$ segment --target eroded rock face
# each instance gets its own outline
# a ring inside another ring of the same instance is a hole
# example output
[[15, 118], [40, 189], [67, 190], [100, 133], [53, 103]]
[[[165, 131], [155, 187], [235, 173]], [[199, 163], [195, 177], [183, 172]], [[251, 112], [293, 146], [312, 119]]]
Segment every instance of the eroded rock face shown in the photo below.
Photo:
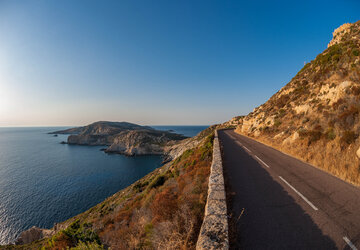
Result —
[[346, 23], [342, 25], [341, 26], [334, 30], [333, 34], [333, 38], [328, 45], [328, 47], [329, 47], [335, 44], [340, 43], [344, 36], [345, 35], [350, 32], [350, 27], [351, 29], [352, 24], [348, 23]]
[[356, 152], [357, 157], [360, 159], [360, 146]]
[[111, 136], [101, 135], [83, 134], [79, 134], [81, 135], [70, 135], [68, 138], [67, 142], [68, 144], [87, 145], [108, 145], [110, 144], [112, 140]]
[[67, 141], [68, 144], [87, 145], [93, 145], [110, 146], [104, 151], [111, 153], [118, 153], [131, 156], [135, 155], [160, 154], [165, 154], [170, 150], [170, 146], [172, 146], [187, 138], [185, 136], [170, 132], [157, 130], [147, 126], [142, 126], [125, 122], [96, 122], [94, 123], [83, 127], [53, 132], [59, 134], [70, 134]]
[[255, 138], [277, 149], [324, 169], [341, 178], [360, 186], [360, 180], [357, 169], [360, 163], [360, 113], [360, 21], [350, 24], [345, 24], [334, 31], [333, 38], [326, 49], [310, 62], [305, 65], [291, 80], [268, 100], [243, 118], [237, 127], [236, 132]]
[[113, 142], [106, 150], [106, 152], [111, 152], [120, 153], [128, 155], [135, 155], [158, 154], [164, 154], [164, 146], [172, 140], [164, 133], [162, 134], [157, 132], [145, 131], [124, 131], [114, 137]]
[[18, 238], [15, 243], [16, 245], [27, 244], [37, 240], [43, 239], [42, 238], [51, 236], [53, 234], [52, 230], [44, 229], [39, 228], [34, 226], [34, 227], [22, 232]]

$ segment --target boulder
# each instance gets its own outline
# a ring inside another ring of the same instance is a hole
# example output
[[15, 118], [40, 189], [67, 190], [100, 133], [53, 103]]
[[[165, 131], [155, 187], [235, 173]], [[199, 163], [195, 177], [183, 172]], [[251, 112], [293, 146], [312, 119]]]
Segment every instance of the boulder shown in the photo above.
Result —
[[29, 229], [25, 231], [22, 232], [15, 242], [16, 245], [27, 244], [37, 240], [39, 240], [45, 237], [46, 236], [50, 236], [52, 231], [50, 230], [42, 229], [35, 226], [34, 226]]
[[360, 146], [356, 152], [357, 157], [360, 158]]

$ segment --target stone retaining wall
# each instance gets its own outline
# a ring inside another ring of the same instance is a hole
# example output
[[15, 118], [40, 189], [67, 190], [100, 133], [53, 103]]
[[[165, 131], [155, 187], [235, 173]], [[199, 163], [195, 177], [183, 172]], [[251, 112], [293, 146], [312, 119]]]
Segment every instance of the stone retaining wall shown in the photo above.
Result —
[[197, 243], [196, 249], [229, 249], [228, 228], [228, 224], [226, 200], [225, 188], [224, 183], [223, 170], [220, 147], [218, 137], [217, 131], [215, 131], [215, 136], [213, 146], [213, 156], [210, 175], [209, 179], [207, 203], [205, 209], [205, 215]]

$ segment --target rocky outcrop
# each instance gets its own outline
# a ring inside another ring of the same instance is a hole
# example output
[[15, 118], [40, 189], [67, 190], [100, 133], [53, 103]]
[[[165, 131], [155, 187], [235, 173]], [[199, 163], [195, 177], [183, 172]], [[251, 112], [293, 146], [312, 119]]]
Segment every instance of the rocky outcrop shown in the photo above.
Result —
[[169, 142], [164, 148], [164, 160], [165, 162], [170, 161], [173, 159], [175, 159], [180, 156], [181, 156], [182, 153], [188, 149], [191, 149], [196, 147], [200, 142], [196, 135], [196, 137], [184, 139], [184, 140], [176, 142]]
[[313, 60], [304, 66], [290, 82], [270, 98], [267, 102], [256, 108], [246, 116], [240, 119], [235, 132], [251, 137], [286, 153], [301, 159], [327, 171], [349, 182], [360, 185], [359, 167], [360, 163], [360, 129], [360, 21], [350, 24], [344, 24], [334, 31], [333, 38], [326, 49]]
[[215, 135], [213, 147], [213, 157], [208, 187], [208, 195], [205, 210], [205, 214], [196, 247], [197, 250], [214, 249], [229, 249], [228, 228], [227, 210], [225, 188], [224, 182], [222, 161], [217, 131], [215, 131]]
[[[199, 209], [205, 206], [208, 189], [208, 179], [212, 162], [213, 140], [213, 133], [217, 126], [211, 126], [194, 137], [179, 142], [185, 142], [181, 147], [177, 146], [175, 152], [185, 152], [179, 157], [173, 161], [163, 165], [126, 188], [117, 192], [101, 203], [74, 217], [55, 225], [52, 229], [56, 237], [42, 240], [18, 248], [25, 249], [53, 248], [60, 249], [77, 246], [80, 250], [84, 247], [77, 237], [78, 233], [92, 236], [90, 248], [101, 249], [100, 244], [112, 249], [138, 249], [147, 246], [157, 249], [179, 249], [185, 247], [194, 248], [199, 231], [198, 223], [203, 219], [203, 212]], [[125, 142], [137, 139], [133, 136], [138, 136], [140, 131], [125, 134]], [[153, 144], [162, 142], [161, 137], [155, 132]], [[214, 193], [208, 200], [218, 199], [218, 193]], [[39, 233], [28, 241], [43, 237]], [[147, 132], [140, 140], [149, 140]], [[170, 142], [169, 147], [177, 145], [175, 142]], [[213, 214], [211, 210], [209, 205], [207, 214]], [[124, 142], [116, 140], [116, 146]], [[147, 235], [151, 231], [151, 238]], [[211, 182], [216, 180], [212, 178]]]
[[69, 144], [86, 145], [109, 145], [111, 144], [113, 140], [113, 136], [109, 135], [103, 135], [85, 134], [81, 134], [79, 135], [70, 135], [67, 140], [68, 145]]
[[112, 153], [118, 153], [133, 156], [133, 155], [162, 154], [166, 155], [166, 160], [171, 160], [175, 154], [166, 154], [171, 150], [173, 146], [176, 147], [176, 144], [187, 138], [185, 136], [165, 131], [156, 130], [150, 127], [124, 122], [105, 122], [101, 121], [82, 127], [53, 132], [56, 134], [70, 134], [67, 141], [68, 144], [85, 145], [96, 145], [109, 146], [105, 150], [105, 152]]
[[52, 132], [48, 133], [51, 134], [85, 134], [100, 135], [104, 135], [115, 134], [125, 130], [149, 129], [153, 129], [151, 127], [138, 125], [136, 124], [125, 122], [117, 122], [103, 121], [99, 121], [88, 125], [80, 127], [70, 128], [69, 129]]
[[164, 147], [168, 142], [172, 141], [172, 137], [169, 137], [167, 133], [165, 133], [158, 131], [150, 131], [146, 130], [142, 131], [137, 130], [135, 131], [125, 131], [120, 133], [113, 138], [112, 143], [104, 152], [112, 152], [119, 153], [127, 155], [135, 155], [158, 154], [165, 154]]
[[178, 157], [187, 150], [192, 149], [198, 146], [205, 137], [216, 129], [222, 126], [223, 125], [213, 125], [202, 131], [197, 135], [193, 137], [189, 138], [179, 141], [172, 141], [166, 144], [164, 148], [164, 160], [165, 162], [170, 161], [177, 158]]
[[54, 233], [54, 231], [52, 230], [46, 229], [42, 229], [34, 226], [27, 230], [22, 232], [15, 242], [16, 245], [27, 244], [37, 240], [39, 240], [43, 238], [52, 236]]
[[[346, 39], [347, 39], [346, 35], [351, 35], [350, 37], [350, 39], [356, 39], [356, 34], [351, 34], [352, 32], [352, 30], [353, 24], [349, 23], [346, 23], [334, 30], [333, 35], [333, 39], [329, 42], [328, 47], [332, 46], [336, 44], [340, 43]], [[357, 34], [358, 36], [359, 34], [359, 33]]]

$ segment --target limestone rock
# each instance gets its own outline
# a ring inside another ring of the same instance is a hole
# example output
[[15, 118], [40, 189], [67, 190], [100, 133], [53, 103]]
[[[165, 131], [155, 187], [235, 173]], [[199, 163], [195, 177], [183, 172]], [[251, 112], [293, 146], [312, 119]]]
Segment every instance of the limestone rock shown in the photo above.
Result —
[[135, 124], [124, 122], [102, 122], [96, 122], [86, 126], [78, 128], [73, 128], [67, 130], [52, 132], [58, 134], [70, 134], [67, 141], [68, 144], [89, 145], [94, 145], [109, 146], [104, 152], [119, 153], [131, 156], [134, 155], [161, 154], [166, 154], [165, 146], [169, 145], [173, 145], [182, 140], [187, 138], [185, 136], [170, 132], [157, 130], [147, 126], [142, 126]]
[[356, 152], [357, 157], [360, 158], [360, 146]]
[[43, 229], [33, 226], [33, 227], [27, 230], [22, 232], [18, 238], [15, 243], [16, 245], [27, 244], [37, 240], [39, 240], [45, 237], [51, 236], [53, 233], [53, 231], [51, 230]]

